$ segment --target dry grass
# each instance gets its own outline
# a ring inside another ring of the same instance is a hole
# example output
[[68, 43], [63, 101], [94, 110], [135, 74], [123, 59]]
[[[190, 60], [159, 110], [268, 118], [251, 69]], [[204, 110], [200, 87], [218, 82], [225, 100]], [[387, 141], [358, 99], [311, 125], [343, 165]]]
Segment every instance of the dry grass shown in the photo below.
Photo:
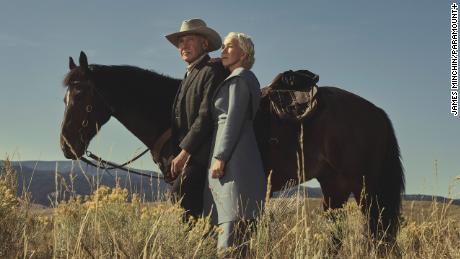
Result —
[[[90, 197], [77, 197], [56, 204], [55, 208], [47, 209], [31, 209], [26, 197], [16, 197], [13, 190], [16, 190], [15, 174], [7, 163], [0, 177], [0, 257], [64, 258], [216, 258], [216, 235], [219, 229], [213, 229], [205, 218], [185, 223], [181, 220], [184, 211], [169, 202], [145, 203], [135, 195], [130, 196], [127, 190], [117, 187], [112, 189], [101, 186]], [[253, 233], [249, 242], [249, 258], [377, 258], [382, 257], [423, 258], [460, 258], [460, 207], [448, 203], [426, 202], [403, 202], [402, 226], [395, 247], [388, 247], [378, 242], [371, 242], [367, 237], [366, 221], [356, 202], [348, 202], [344, 209], [322, 212], [321, 200], [295, 197], [271, 199], [268, 203], [265, 212], [257, 223], [257, 231]], [[332, 237], [339, 237], [341, 244], [339, 247]], [[392, 250], [384, 255], [384, 250]]]

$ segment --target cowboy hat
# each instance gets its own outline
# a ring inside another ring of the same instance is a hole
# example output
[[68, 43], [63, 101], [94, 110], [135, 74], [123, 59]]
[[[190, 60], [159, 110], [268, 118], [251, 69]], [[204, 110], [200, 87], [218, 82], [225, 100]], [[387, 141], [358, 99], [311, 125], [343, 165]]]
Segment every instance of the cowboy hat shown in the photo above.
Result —
[[179, 38], [185, 35], [198, 34], [204, 37], [208, 40], [208, 52], [214, 51], [220, 48], [222, 44], [221, 36], [214, 30], [208, 27], [204, 21], [200, 19], [191, 19], [189, 20], [184, 20], [181, 25], [180, 31], [175, 33], [170, 34], [165, 36], [174, 46], [178, 47]]

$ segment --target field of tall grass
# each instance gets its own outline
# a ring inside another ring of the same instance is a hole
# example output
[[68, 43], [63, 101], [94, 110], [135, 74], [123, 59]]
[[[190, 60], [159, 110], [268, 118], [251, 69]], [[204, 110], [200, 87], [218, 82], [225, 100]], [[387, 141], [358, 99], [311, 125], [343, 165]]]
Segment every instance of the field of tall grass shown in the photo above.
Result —
[[[140, 197], [119, 186], [112, 188], [100, 186], [88, 197], [75, 196], [66, 201], [57, 200], [52, 208], [44, 209], [35, 209], [27, 194], [16, 195], [17, 185], [17, 175], [7, 161], [0, 175], [0, 258], [182, 258], [217, 258], [216, 237], [220, 230], [210, 226], [207, 218], [191, 219], [187, 222], [182, 221], [183, 210], [168, 201], [146, 202]], [[299, 196], [269, 199], [264, 213], [257, 222], [257, 231], [252, 233], [249, 242], [248, 258], [430, 258], [460, 258], [460, 207], [450, 203], [426, 202], [404, 202], [401, 228], [394, 246], [390, 247], [377, 240], [369, 241], [365, 216], [361, 213], [359, 205], [350, 200], [343, 209], [323, 212], [320, 199], [311, 199]]]

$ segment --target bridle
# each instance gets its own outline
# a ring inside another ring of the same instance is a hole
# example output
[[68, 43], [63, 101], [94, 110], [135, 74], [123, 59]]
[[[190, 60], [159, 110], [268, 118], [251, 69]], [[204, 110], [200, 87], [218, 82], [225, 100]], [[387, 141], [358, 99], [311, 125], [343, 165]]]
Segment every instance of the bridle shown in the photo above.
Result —
[[[146, 148], [145, 150], [131, 159], [126, 162], [121, 164], [117, 164], [104, 159], [97, 155], [86, 149], [85, 154], [90, 158], [97, 162], [97, 164], [83, 156], [79, 159], [90, 165], [98, 168], [103, 169], [110, 174], [109, 170], [120, 169], [137, 175], [159, 179], [163, 179], [165, 177], [162, 175], [153, 175], [133, 170], [125, 167], [132, 163], [141, 157], [148, 152], [151, 148]], [[158, 164], [160, 160], [160, 154], [164, 146], [167, 141], [171, 136], [171, 129], [169, 128], [155, 141], [153, 150], [152, 150], [154, 162]], [[86, 116], [82, 121], [81, 126], [82, 126], [79, 130], [80, 139], [84, 142], [82, 131], [84, 128], [88, 127], [89, 123], [89, 119], [92, 112], [93, 112], [94, 108], [91, 104], [85, 106]], [[115, 110], [104, 97], [96, 88], [94, 85], [90, 85], [91, 96], [95, 96], [96, 93], [99, 96], [103, 103], [110, 112], [110, 116], [111, 115], [115, 114]], [[80, 81], [72, 81], [73, 85], [80, 84]]]

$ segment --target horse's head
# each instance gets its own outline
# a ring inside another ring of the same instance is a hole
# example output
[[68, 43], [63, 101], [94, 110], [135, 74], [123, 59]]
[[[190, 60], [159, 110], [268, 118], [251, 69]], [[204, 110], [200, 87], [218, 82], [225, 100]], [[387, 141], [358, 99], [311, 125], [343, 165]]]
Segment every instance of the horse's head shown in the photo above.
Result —
[[69, 57], [69, 71], [65, 77], [64, 84], [67, 89], [64, 99], [65, 107], [64, 117], [62, 122], [60, 140], [61, 148], [66, 158], [73, 159], [78, 159], [83, 155], [92, 138], [96, 135], [101, 126], [108, 121], [111, 115], [111, 111], [110, 107], [100, 94], [92, 76], [92, 72], [88, 64], [87, 58], [84, 52], [80, 52], [79, 66], [76, 65], [71, 57]]

